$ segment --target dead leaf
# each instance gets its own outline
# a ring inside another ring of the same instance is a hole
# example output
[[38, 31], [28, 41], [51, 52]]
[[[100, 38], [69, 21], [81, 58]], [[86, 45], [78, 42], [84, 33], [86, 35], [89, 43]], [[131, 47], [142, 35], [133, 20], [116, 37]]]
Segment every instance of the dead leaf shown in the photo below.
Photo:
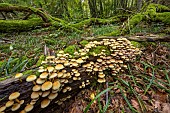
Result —
[[162, 104], [162, 108], [163, 108], [161, 113], [170, 113], [170, 103], [164, 103]]

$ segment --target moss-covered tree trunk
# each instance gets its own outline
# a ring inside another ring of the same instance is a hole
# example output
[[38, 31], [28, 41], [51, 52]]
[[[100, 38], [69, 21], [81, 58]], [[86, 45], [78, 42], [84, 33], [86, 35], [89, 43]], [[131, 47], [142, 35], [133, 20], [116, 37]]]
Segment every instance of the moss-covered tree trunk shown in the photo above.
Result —
[[123, 26], [124, 27], [122, 27], [117, 30], [112, 32], [113, 33], [105, 34], [107, 35], [111, 36], [110, 35], [114, 36], [123, 35], [130, 32], [130, 30], [136, 26], [138, 24], [143, 21], [150, 22], [163, 22], [165, 24], [170, 25], [170, 9], [168, 7], [158, 4], [152, 4], [148, 5], [144, 12], [141, 12], [134, 15], [129, 18]]

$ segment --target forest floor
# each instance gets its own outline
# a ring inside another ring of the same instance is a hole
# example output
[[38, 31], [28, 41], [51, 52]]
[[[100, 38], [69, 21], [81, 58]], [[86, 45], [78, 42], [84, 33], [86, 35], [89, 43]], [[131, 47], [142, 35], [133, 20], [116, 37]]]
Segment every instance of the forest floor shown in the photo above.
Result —
[[[166, 42], [144, 42], [141, 44], [133, 41], [134, 46], [141, 48], [142, 52], [141, 56], [138, 57], [136, 61], [131, 64], [126, 72], [119, 75], [110, 77], [107, 83], [98, 85], [94, 82], [88, 89], [84, 89], [80, 92], [74, 97], [67, 101], [62, 104], [61, 108], [64, 109], [63, 113], [81, 113], [90, 106], [88, 113], [125, 113], [137, 112], [150, 113], [169, 113], [170, 109], [170, 43]], [[93, 37], [102, 35], [111, 32], [119, 27], [119, 25], [106, 25], [102, 26], [92, 26], [89, 28], [84, 29], [84, 34], [70, 33], [66, 33], [62, 31], [51, 31], [47, 28], [28, 32], [14, 33], [1, 33], [0, 36], [0, 81], [6, 79], [10, 77], [17, 72], [22, 71], [36, 67], [39, 57], [44, 54], [44, 49], [45, 45], [48, 49], [48, 52], [53, 53], [66, 47], [73, 44], [78, 44], [83, 37]], [[145, 23], [141, 23], [140, 25], [131, 30], [127, 36], [135, 36], [158, 35], [166, 35], [160, 31], [164, 30], [163, 24], [157, 23], [153, 23], [150, 25]], [[110, 91], [102, 92], [106, 89], [111, 86], [113, 87]], [[94, 99], [96, 99], [92, 104], [88, 104]], [[61, 113], [61, 111], [57, 110], [56, 113]]]

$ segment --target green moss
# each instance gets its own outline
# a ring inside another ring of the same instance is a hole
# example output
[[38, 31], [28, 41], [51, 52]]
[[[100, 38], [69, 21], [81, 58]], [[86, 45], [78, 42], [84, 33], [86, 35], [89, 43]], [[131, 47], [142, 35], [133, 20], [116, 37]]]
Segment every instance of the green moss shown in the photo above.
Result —
[[110, 33], [104, 34], [104, 36], [117, 36], [121, 35], [121, 30], [117, 29], [119, 30], [114, 30], [114, 31]]
[[0, 3], [0, 8], [8, 7], [9, 6], [13, 6], [11, 4], [5, 3]]
[[57, 42], [53, 39], [44, 39], [45, 43], [48, 45], [55, 45], [56, 43]]
[[134, 41], [131, 41], [131, 43], [134, 47], [141, 48], [142, 46], [142, 44], [138, 42]]
[[41, 27], [43, 23], [43, 21], [39, 18], [32, 18], [34, 19], [24, 20], [0, 20], [0, 31], [3, 32], [19, 31], [26, 31], [38, 28], [38, 27], [42, 28]]
[[146, 10], [146, 12], [153, 12], [151, 11], [155, 12], [159, 12], [170, 11], [170, 8], [169, 8], [166, 6], [159, 4], [149, 4]]
[[9, 49], [10, 45], [11, 44], [1, 44], [0, 46], [0, 50], [7, 49]]
[[101, 50], [105, 50], [105, 52], [103, 52], [107, 55], [110, 55], [111, 54], [109, 50], [106, 46], [95, 46], [97, 47], [93, 48], [89, 51], [89, 55], [93, 55], [93, 53], [99, 54], [103, 51]]
[[82, 40], [80, 43], [83, 47], [87, 44], [90, 43], [86, 40]]
[[45, 60], [45, 56], [43, 55], [42, 54], [39, 58], [39, 59], [36, 64], [37, 67], [40, 66], [42, 61]]
[[66, 48], [64, 50], [65, 53], [69, 53], [69, 54], [74, 56], [74, 52], [79, 50], [79, 49], [78, 45], [71, 45]]
[[33, 70], [27, 70], [23, 72], [23, 75], [30, 75], [34, 73]]
[[165, 12], [163, 13], [157, 13], [154, 20], [158, 21], [162, 21], [163, 23], [168, 24], [170, 25], [170, 12]]

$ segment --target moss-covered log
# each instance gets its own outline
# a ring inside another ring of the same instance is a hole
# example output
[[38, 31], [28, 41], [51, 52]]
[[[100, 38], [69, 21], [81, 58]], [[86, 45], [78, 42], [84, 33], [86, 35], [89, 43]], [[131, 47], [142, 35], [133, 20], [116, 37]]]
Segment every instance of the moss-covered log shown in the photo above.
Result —
[[167, 25], [170, 25], [170, 8], [167, 7], [159, 4], [152, 4], [148, 5], [148, 6], [144, 12], [138, 13], [132, 16], [131, 17], [131, 18], [127, 20], [124, 26], [117, 30], [112, 32], [113, 33], [105, 34], [108, 36], [114, 36], [123, 35], [130, 32], [130, 30], [136, 26], [138, 24], [143, 21], [152, 22], [161, 22]]
[[0, 6], [0, 12], [14, 12], [12, 11], [26, 12], [30, 14], [35, 14], [41, 17], [43, 21], [47, 23], [50, 22], [51, 19], [49, 18], [47, 14], [40, 10], [36, 8], [31, 7], [21, 6], [13, 5], [5, 3], [1, 3]]
[[[131, 41], [142, 42], [154, 42], [158, 41], [163, 42], [170, 42], [170, 35], [162, 36], [156, 35], [152, 35], [154, 36], [126, 36], [126, 40], [127, 39]], [[123, 36], [114, 37], [116, 36], [100, 36], [96, 37], [84, 37], [83, 39], [90, 41], [97, 40], [99, 41], [103, 39], [116, 39], [121, 37]]]
[[[108, 77], [113, 75], [116, 76], [116, 74], [124, 72], [127, 68], [127, 64], [135, 60], [136, 56], [142, 52], [139, 49], [134, 47], [130, 42], [130, 41], [124, 38], [119, 38], [117, 39], [111, 39], [113, 40], [104, 39], [100, 41], [93, 41], [89, 42], [85, 41], [79, 43], [83, 45], [76, 46], [78, 47], [74, 46], [67, 47], [64, 51], [60, 51], [57, 53], [57, 57], [51, 56], [46, 57], [46, 59], [42, 62], [41, 66], [37, 69], [36, 73], [32, 73], [31, 75], [27, 76], [26, 75], [21, 79], [16, 78], [19, 75], [23, 75], [20, 73], [15, 75], [16, 80], [13, 78], [5, 80], [0, 82], [0, 112], [4, 111], [8, 113], [19, 112], [23, 110], [28, 112], [28, 107], [31, 107], [31, 112], [36, 113], [51, 113], [55, 110], [61, 107], [62, 102], [72, 97], [82, 89], [88, 87], [92, 83], [96, 82], [101, 83], [105, 83]], [[17, 92], [17, 99], [14, 98], [14, 92]], [[14, 105], [8, 106], [11, 101], [15, 103]], [[20, 106], [17, 109], [18, 104]], [[63, 111], [58, 111], [60, 113]], [[24, 102], [20, 100], [24, 100]], [[7, 101], [12, 100], [9, 102]]]
[[120, 16], [121, 15], [112, 17], [106, 19], [94, 18], [87, 19], [78, 23], [73, 24], [69, 24], [72, 26], [78, 29], [81, 29], [86, 28], [92, 25], [102, 25], [113, 24], [121, 22], [125, 22], [123, 21], [127, 20], [128, 15], [122, 15]]

